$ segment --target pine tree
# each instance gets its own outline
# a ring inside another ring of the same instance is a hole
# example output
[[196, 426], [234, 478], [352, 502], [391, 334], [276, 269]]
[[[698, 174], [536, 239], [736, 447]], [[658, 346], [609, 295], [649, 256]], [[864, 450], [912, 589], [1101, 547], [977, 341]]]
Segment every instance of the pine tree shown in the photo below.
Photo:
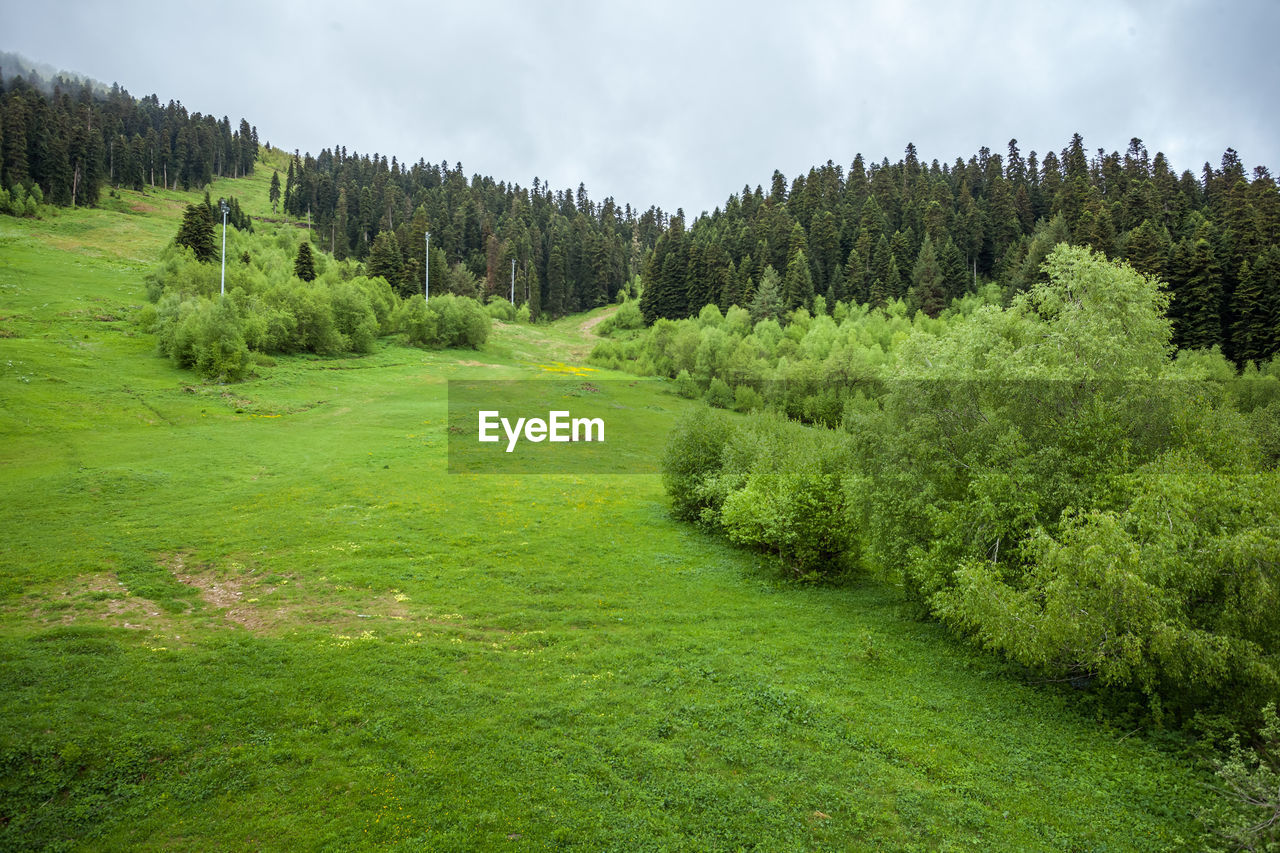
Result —
[[[883, 306], [889, 300], [893, 298], [892, 283], [890, 277], [890, 264], [892, 255], [887, 237], [881, 234], [872, 253], [868, 269], [868, 300], [872, 305]], [[878, 281], [880, 290], [877, 295], [876, 286]]]
[[298, 160], [296, 155], [290, 161], [283, 196], [283, 203], [285, 212], [296, 214], [293, 208], [293, 202], [295, 198], [295, 185], [296, 181], [295, 164]]
[[940, 263], [931, 240], [926, 236], [912, 273], [913, 282], [909, 295], [909, 305], [914, 309], [922, 310], [930, 317], [936, 317], [947, 306], [946, 288]]
[[905, 231], [895, 231], [889, 245], [891, 257], [896, 259], [899, 274], [896, 279], [891, 275], [886, 281], [892, 290], [896, 298], [905, 298], [910, 287], [910, 271], [914, 265], [915, 251], [912, 247], [912, 230], [908, 227]]
[[331, 252], [336, 260], [345, 260], [349, 255], [349, 220], [347, 196], [345, 186], [339, 190], [332, 223], [332, 239]]
[[299, 245], [295, 261], [295, 275], [303, 281], [310, 282], [315, 280], [316, 274], [313, 255], [308, 240], [303, 240]]
[[801, 307], [808, 308], [812, 307], [814, 295], [814, 284], [808, 259], [804, 250], [798, 248], [792, 256], [788, 264], [787, 273], [784, 288], [784, 303], [787, 310], [793, 310]]
[[814, 273], [815, 288], [823, 292], [829, 292], [833, 274], [841, 266], [840, 235], [834, 214], [829, 210], [825, 210], [813, 217], [809, 241], [812, 266]]
[[961, 296], [965, 291], [969, 281], [969, 277], [963, 254], [953, 241], [949, 237], [943, 247], [939, 261], [945, 293], [948, 300]]
[[272, 206], [273, 214], [277, 211], [279, 202], [281, 198], [281, 186], [278, 171], [273, 171], [269, 192], [269, 200]]
[[176, 244], [192, 249], [196, 260], [205, 263], [217, 260], [217, 249], [214, 236], [214, 223], [210, 207], [205, 204], [189, 204], [184, 211], [183, 219], [175, 239]]
[[1158, 227], [1149, 219], [1144, 219], [1138, 227], [1131, 231], [1127, 238], [1126, 259], [1135, 270], [1162, 279], [1166, 278], [1171, 248], [1171, 242], [1168, 232], [1162, 227]]
[[722, 287], [719, 295], [718, 304], [722, 312], [726, 312], [732, 306], [741, 304], [740, 280], [737, 267], [731, 259], [722, 277]]
[[837, 302], [847, 301], [848, 296], [845, 286], [844, 266], [837, 264], [834, 268], [826, 294], [827, 303], [829, 308], [833, 309]]
[[1202, 227], [1196, 234], [1181, 241], [1175, 253], [1171, 281], [1173, 292], [1169, 311], [1174, 321], [1175, 343], [1181, 348], [1208, 348], [1221, 341], [1222, 274], [1216, 253]]
[[1252, 264], [1245, 262], [1240, 274], [1240, 282], [1233, 296], [1234, 322], [1231, 331], [1232, 350], [1237, 363], [1242, 364], [1246, 361], [1260, 362], [1274, 355], [1280, 348], [1280, 247], [1273, 245], [1264, 250]]
[[888, 299], [900, 299], [905, 298], [908, 288], [896, 256], [891, 254], [886, 278], [884, 284], [886, 294]]
[[781, 283], [777, 274], [772, 265], [767, 265], [763, 273], [756, 293], [749, 308], [752, 321], [757, 322], [763, 319], [777, 319], [783, 312], [785, 308], [780, 290]]
[[399, 244], [393, 231], [381, 231], [376, 235], [366, 266], [369, 277], [381, 276], [394, 288], [403, 289], [403, 260]]

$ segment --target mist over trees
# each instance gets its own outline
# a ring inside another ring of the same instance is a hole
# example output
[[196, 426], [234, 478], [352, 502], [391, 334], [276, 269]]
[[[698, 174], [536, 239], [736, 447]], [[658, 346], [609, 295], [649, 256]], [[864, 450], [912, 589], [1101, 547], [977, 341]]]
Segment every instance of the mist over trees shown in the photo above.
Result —
[[238, 177], [253, 173], [259, 146], [257, 130], [242, 118], [235, 128], [228, 118], [189, 112], [179, 101], [162, 105], [155, 94], [136, 99], [116, 84], [104, 92], [84, 81], [15, 76], [0, 82], [0, 186], [13, 193], [20, 186], [26, 193], [39, 186], [45, 203], [62, 206], [95, 204], [103, 186], [141, 190], [148, 187], [201, 188], [215, 177]]

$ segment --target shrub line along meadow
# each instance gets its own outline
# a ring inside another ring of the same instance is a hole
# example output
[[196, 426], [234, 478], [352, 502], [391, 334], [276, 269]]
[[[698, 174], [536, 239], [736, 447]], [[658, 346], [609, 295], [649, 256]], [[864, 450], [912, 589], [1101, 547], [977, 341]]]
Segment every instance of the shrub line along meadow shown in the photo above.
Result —
[[[1200, 817], [1226, 807], [1176, 731], [1136, 731], [1066, 687], [1025, 684], [1025, 668], [953, 642], [940, 623], [918, 621], [894, 586], [867, 578], [868, 547], [845, 584], [789, 582], [776, 557], [808, 575], [824, 554], [848, 553], [846, 538], [772, 541], [788, 514], [823, 525], [834, 464], [860, 447], [826, 446], [829, 434], [762, 417], [733, 423], [746, 488], [721, 483], [719, 513], [741, 548], [674, 520], [660, 476], [448, 476], [446, 380], [558, 376], [584, 344], [579, 317], [544, 325], [497, 323], [468, 350], [405, 347], [407, 301], [317, 253], [314, 283], [288, 279], [297, 234], [287, 228], [229, 235], [228, 297], [216, 299], [217, 269], [166, 249], [193, 194], [121, 192], [96, 209], [50, 211], [32, 219], [0, 218], [0, 472], [2, 580], [0, 584], [0, 847], [7, 849], [478, 849], [702, 850], [851, 849], [1202, 849], [1211, 842]], [[213, 186], [254, 214], [266, 206], [268, 171]], [[809, 468], [756, 470], [746, 460], [814, 447]], [[647, 404], [668, 417], [696, 408], [680, 395], [654, 390]], [[625, 374], [574, 367], [587, 377], [625, 378]], [[1120, 514], [1105, 534], [1120, 536], [1129, 520]], [[1063, 527], [1053, 542], [1074, 548]]]

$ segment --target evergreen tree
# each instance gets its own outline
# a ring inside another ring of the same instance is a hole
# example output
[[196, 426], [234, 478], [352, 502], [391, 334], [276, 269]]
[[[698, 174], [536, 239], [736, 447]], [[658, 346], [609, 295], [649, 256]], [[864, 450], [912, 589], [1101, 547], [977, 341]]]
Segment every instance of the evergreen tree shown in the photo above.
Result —
[[825, 294], [828, 307], [833, 308], [837, 302], [844, 301], [848, 298], [845, 286], [844, 266], [837, 264], [834, 268], [826, 294]]
[[192, 249], [197, 261], [206, 263], [216, 260], [218, 256], [214, 233], [214, 223], [210, 207], [205, 204], [189, 204], [185, 209], [181, 225], [175, 239], [176, 244]]
[[395, 288], [403, 290], [403, 259], [398, 241], [393, 231], [381, 231], [376, 236], [366, 265], [367, 273], [370, 277], [382, 276]]
[[332, 223], [332, 241], [331, 250], [335, 260], [345, 260], [349, 255], [349, 215], [346, 188], [342, 187], [339, 192]]
[[287, 175], [283, 196], [283, 203], [285, 212], [296, 215], [294, 202], [296, 198], [295, 185], [296, 181], [295, 164], [298, 159], [296, 155], [290, 160]]
[[883, 285], [887, 299], [900, 299], [906, 296], [908, 288], [896, 256], [891, 254], [886, 278]]
[[1242, 364], [1247, 361], [1258, 363], [1273, 356], [1280, 348], [1280, 247], [1271, 245], [1258, 256], [1253, 264], [1245, 263], [1240, 275], [1240, 282], [1233, 296], [1235, 318], [1231, 331], [1232, 350], [1237, 363]]
[[963, 254], [949, 237], [943, 247], [939, 260], [945, 293], [948, 300], [959, 297], [965, 292], [969, 279]]
[[825, 293], [829, 291], [833, 275], [841, 265], [841, 255], [840, 236], [835, 216], [831, 210], [825, 210], [813, 217], [809, 241], [812, 266], [814, 273], [815, 288]]
[[914, 263], [915, 253], [911, 247], [912, 237], [909, 227], [906, 231], [896, 231], [889, 244], [891, 259], [896, 259], [898, 274], [896, 278], [891, 274], [886, 282], [893, 292], [895, 298], [905, 298], [910, 287], [909, 275]]
[[304, 239], [300, 242], [295, 260], [295, 275], [304, 282], [315, 281], [316, 275], [314, 260], [309, 241]]
[[1166, 278], [1171, 242], [1168, 232], [1162, 227], [1157, 227], [1151, 219], [1145, 219], [1128, 236], [1126, 250], [1126, 259], [1135, 270], [1162, 279]]
[[814, 289], [814, 284], [807, 256], [803, 249], [798, 248], [789, 261], [787, 271], [784, 288], [784, 303], [788, 311], [801, 307], [810, 308], [815, 294]]
[[[872, 305], [882, 306], [894, 296], [892, 289], [895, 285], [890, 276], [890, 268], [892, 255], [887, 237], [882, 234], [879, 238], [870, 260], [867, 277], [869, 281], [869, 300]], [[878, 297], [875, 291], [875, 282], [879, 282], [880, 291]]]
[[763, 273], [756, 293], [750, 305], [749, 310], [753, 323], [765, 319], [777, 319], [785, 310], [781, 292], [781, 283], [777, 274], [772, 265], [767, 265]]
[[1174, 321], [1175, 343], [1181, 348], [1208, 348], [1221, 341], [1222, 275], [1216, 252], [1202, 227], [1196, 234], [1181, 241], [1175, 253], [1171, 282], [1173, 292], [1169, 312]]
[[936, 317], [947, 306], [946, 287], [941, 266], [931, 240], [926, 236], [913, 270], [912, 277], [913, 281], [908, 301], [911, 308], [924, 311], [929, 317]]
[[731, 260], [722, 278], [722, 286], [718, 301], [719, 306], [723, 312], [727, 312], [730, 306], [741, 305], [741, 284], [737, 267]]
[[272, 206], [273, 213], [277, 212], [278, 204], [281, 198], [281, 186], [278, 171], [273, 171], [269, 192], [269, 200]]

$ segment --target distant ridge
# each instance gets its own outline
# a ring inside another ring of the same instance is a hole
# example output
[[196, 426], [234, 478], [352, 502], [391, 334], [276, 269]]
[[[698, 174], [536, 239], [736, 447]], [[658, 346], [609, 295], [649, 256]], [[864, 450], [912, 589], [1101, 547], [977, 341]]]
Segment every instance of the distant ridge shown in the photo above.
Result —
[[0, 51], [0, 74], [5, 79], [20, 76], [36, 87], [48, 93], [58, 81], [62, 80], [79, 85], [87, 85], [95, 91], [104, 94], [108, 92], [110, 87], [100, 81], [79, 73], [58, 69], [46, 63], [36, 62], [14, 52]]

